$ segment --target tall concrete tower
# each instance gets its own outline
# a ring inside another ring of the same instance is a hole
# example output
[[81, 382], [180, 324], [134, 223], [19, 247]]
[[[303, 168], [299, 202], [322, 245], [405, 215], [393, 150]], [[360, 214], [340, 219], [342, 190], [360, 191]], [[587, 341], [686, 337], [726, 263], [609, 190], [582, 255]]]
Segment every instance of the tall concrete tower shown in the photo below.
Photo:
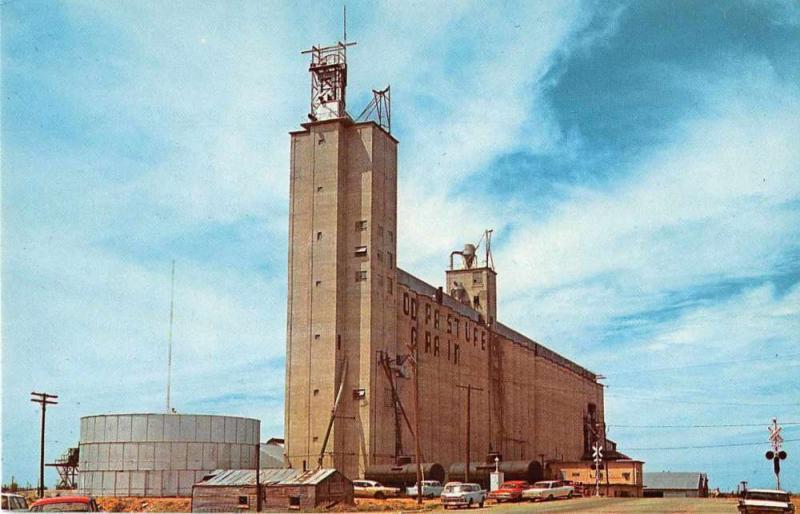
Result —
[[314, 468], [319, 464], [335, 467], [353, 479], [370, 464], [375, 437], [372, 433], [379, 402], [369, 401], [376, 384], [378, 351], [396, 353], [396, 281], [397, 141], [375, 122], [356, 123], [347, 115], [345, 102], [347, 78], [346, 43], [327, 47], [315, 47], [308, 51], [311, 56], [312, 95], [309, 122], [291, 134], [291, 156], [285, 430], [287, 459], [293, 468]]

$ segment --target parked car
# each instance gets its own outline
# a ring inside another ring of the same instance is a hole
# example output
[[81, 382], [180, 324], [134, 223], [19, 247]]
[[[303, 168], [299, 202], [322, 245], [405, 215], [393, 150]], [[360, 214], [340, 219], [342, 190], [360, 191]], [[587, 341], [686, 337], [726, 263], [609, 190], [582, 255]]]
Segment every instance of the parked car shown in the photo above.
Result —
[[99, 511], [98, 507], [94, 499], [88, 496], [62, 496], [60, 497], [45, 498], [37, 501], [32, 504], [29, 510], [33, 512], [95, 512]]
[[572, 498], [574, 494], [574, 487], [571, 485], [567, 485], [560, 481], [541, 481], [534, 483], [533, 486], [523, 491], [522, 498], [532, 500], [553, 500], [557, 498]]
[[28, 511], [28, 507], [27, 502], [23, 496], [15, 494], [9, 493], [2, 493], [2, 511]]
[[781, 490], [765, 489], [746, 489], [738, 504], [738, 510], [740, 514], [767, 513], [794, 513], [795, 509], [787, 492]]
[[400, 488], [386, 487], [376, 481], [366, 480], [353, 480], [354, 494], [357, 497], [362, 497], [380, 499], [399, 496], [401, 492]]
[[499, 504], [505, 501], [517, 501], [521, 500], [523, 491], [529, 488], [530, 484], [526, 481], [509, 481], [502, 483], [498, 489], [489, 493], [488, 498], [496, 500]]
[[479, 484], [473, 483], [450, 482], [446, 484], [441, 495], [442, 504], [445, 509], [464, 506], [470, 508], [475, 505], [483, 507], [486, 497], [486, 491], [482, 489]]
[[[440, 481], [433, 480], [422, 480], [422, 496], [432, 498], [440, 496], [444, 489]], [[416, 485], [406, 488], [406, 495], [416, 497], [417, 495], [417, 487]]]

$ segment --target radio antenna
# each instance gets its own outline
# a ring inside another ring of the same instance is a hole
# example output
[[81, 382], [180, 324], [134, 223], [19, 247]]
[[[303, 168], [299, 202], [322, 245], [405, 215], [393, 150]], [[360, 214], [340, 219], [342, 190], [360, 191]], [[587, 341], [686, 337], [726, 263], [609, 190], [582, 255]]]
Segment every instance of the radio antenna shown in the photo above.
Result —
[[343, 43], [347, 43], [347, 26], [346, 9], [346, 5], [347, 4], [343, 5]]
[[170, 311], [169, 318], [168, 352], [167, 386], [166, 387], [166, 411], [168, 414], [172, 412], [171, 405], [171, 400], [170, 396], [171, 392], [171, 374], [172, 356], [173, 334], [174, 310], [174, 293], [175, 271], [175, 259], [172, 260], [171, 277]]

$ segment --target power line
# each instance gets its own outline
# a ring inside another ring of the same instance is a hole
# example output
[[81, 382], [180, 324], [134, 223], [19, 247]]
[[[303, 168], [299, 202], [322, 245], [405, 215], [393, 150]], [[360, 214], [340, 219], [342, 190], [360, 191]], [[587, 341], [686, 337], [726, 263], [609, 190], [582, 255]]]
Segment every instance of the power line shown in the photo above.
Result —
[[619, 398], [627, 400], [663, 402], [670, 403], [692, 404], [699, 405], [731, 406], [766, 407], [775, 407], [800, 406], [800, 403], [795, 402], [779, 403], [761, 403], [729, 402], [688, 400], [673, 398], [645, 397], [636, 396], [620, 395], [612, 393], [606, 393], [606, 396]]
[[[710, 445], [682, 446], [668, 447], [648, 447], [634, 448], [619, 448], [619, 451], [629, 452], [632, 451], [646, 451], [669, 450], [707, 449], [714, 448], [732, 447], [755, 446], [770, 444], [769, 440], [765, 442], [760, 442], [736, 443]], [[800, 439], [786, 439], [783, 443], [792, 442], [799, 442]]]
[[752, 357], [739, 359], [735, 360], [710, 362], [677, 366], [649, 368], [628, 369], [623, 371], [602, 373], [607, 376], [612, 376], [645, 372], [669, 371], [673, 370], [699, 367], [722, 366], [736, 364], [743, 364], [755, 361], [772, 360], [777, 358], [782, 359], [796, 357], [800, 357], [800, 353], [792, 353], [783, 355], [777, 354], [761, 357]]
[[[613, 424], [607, 424], [608, 427], [625, 428], [703, 428], [719, 428], [742, 427], [763, 427], [767, 425], [764, 423], [750, 423], [746, 424], [706, 424], [684, 425], [635, 425]], [[800, 425], [800, 422], [782, 422], [781, 425]]]

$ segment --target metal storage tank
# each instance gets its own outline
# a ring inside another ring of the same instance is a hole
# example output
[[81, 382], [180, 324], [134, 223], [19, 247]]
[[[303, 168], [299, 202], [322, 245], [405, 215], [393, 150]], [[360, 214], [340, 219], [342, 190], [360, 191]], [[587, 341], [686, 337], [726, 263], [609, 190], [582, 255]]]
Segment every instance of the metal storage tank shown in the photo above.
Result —
[[200, 481], [207, 472], [217, 469], [255, 469], [260, 436], [260, 420], [227, 416], [170, 414], [111, 414], [81, 417], [78, 487], [82, 492], [95, 496], [191, 496], [193, 484]]

